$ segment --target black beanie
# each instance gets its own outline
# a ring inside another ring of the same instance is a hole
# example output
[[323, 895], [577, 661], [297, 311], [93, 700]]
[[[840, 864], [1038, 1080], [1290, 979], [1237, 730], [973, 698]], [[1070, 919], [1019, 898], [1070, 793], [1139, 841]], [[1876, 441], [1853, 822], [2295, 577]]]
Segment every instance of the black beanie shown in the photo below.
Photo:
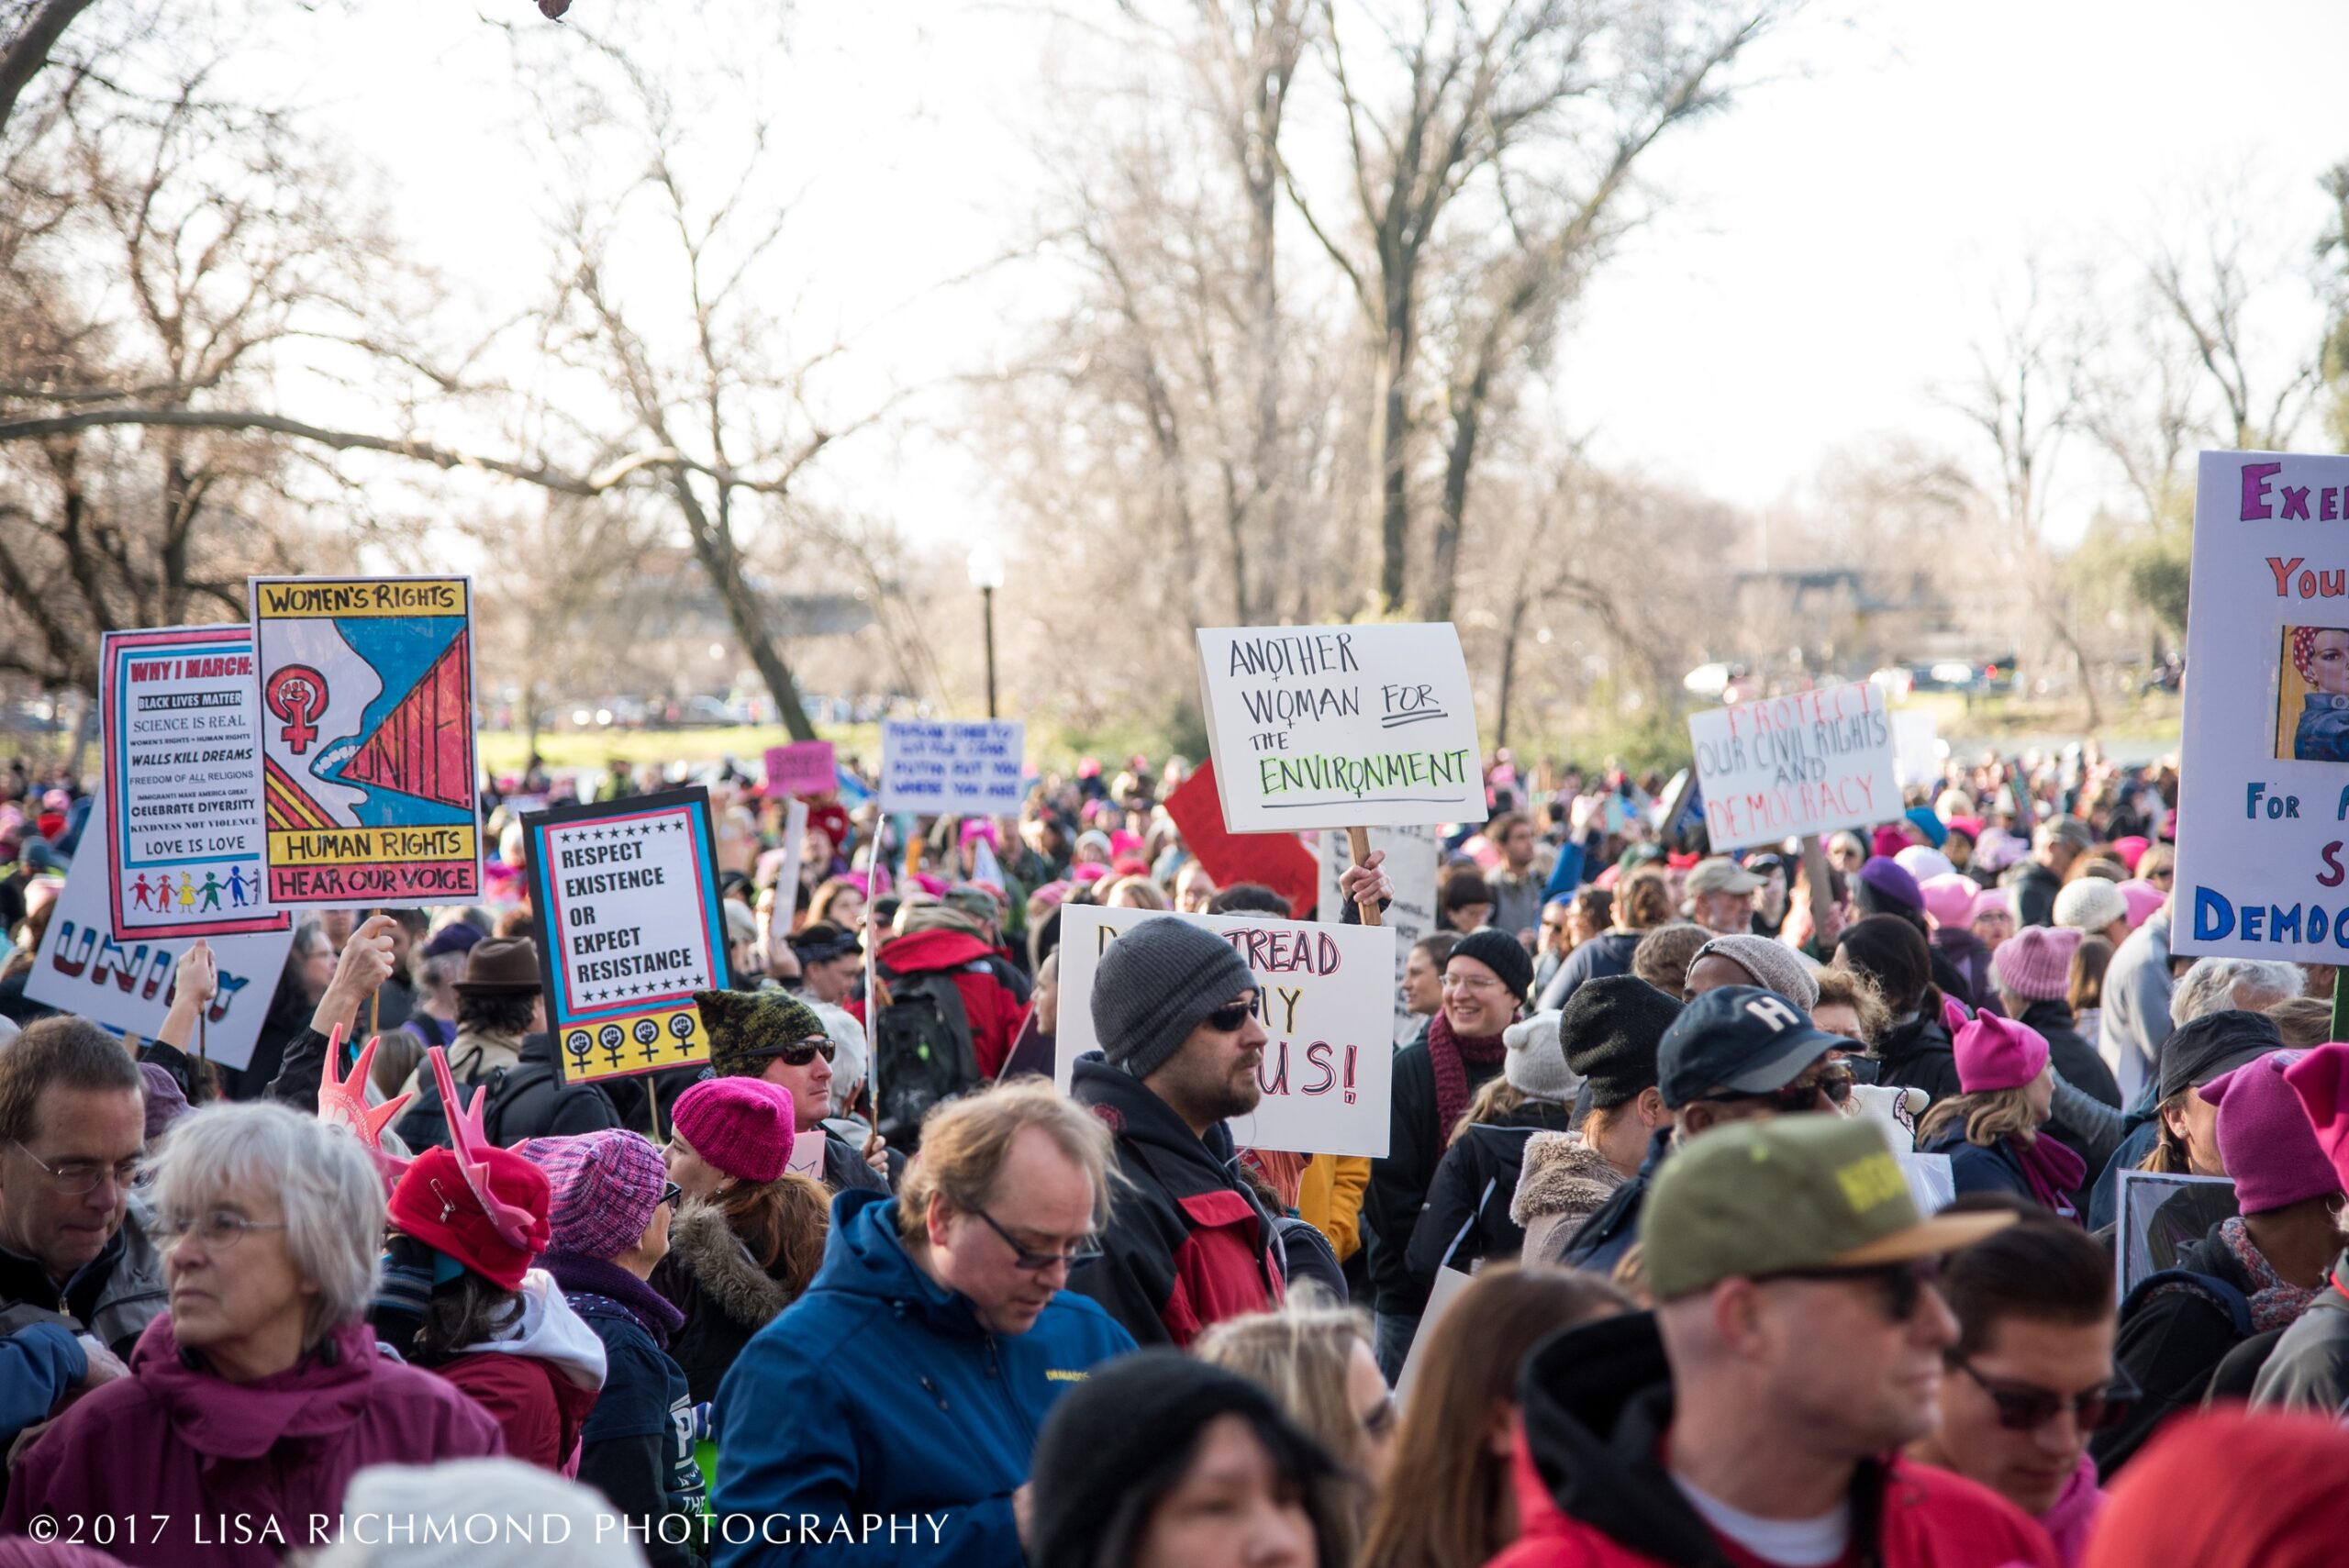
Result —
[[1161, 1495], [1186, 1469], [1201, 1430], [1220, 1415], [1241, 1415], [1275, 1450], [1275, 1463], [1308, 1484], [1334, 1473], [1330, 1460], [1289, 1424], [1265, 1391], [1245, 1378], [1171, 1350], [1152, 1349], [1123, 1356], [1095, 1370], [1055, 1405], [1043, 1427], [1031, 1463], [1033, 1508], [1028, 1561], [1035, 1568], [1097, 1568], [1118, 1517], [1153, 1471], [1163, 1471]]
[[1483, 963], [1496, 974], [1521, 1004], [1527, 999], [1533, 983], [1533, 963], [1523, 944], [1511, 935], [1487, 926], [1472, 932], [1454, 945], [1448, 959], [1464, 957]]
[[1559, 1034], [1569, 1069], [1586, 1079], [1591, 1107], [1603, 1110], [1628, 1102], [1659, 1083], [1658, 1054], [1663, 1036], [1682, 1012], [1682, 1004], [1654, 986], [1630, 974], [1592, 979], [1578, 986], [1565, 1002], [1560, 1017]]

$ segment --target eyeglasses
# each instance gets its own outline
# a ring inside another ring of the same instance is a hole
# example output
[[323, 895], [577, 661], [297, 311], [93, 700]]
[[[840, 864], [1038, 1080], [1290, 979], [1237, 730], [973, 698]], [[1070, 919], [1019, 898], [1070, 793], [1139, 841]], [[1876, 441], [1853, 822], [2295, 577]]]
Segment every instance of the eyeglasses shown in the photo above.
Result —
[[1459, 975], [1447, 973], [1442, 978], [1442, 988], [1447, 990], [1458, 989], [1477, 992], [1486, 992], [1501, 988], [1501, 983], [1497, 977]]
[[2175, 873], [2174, 869], [2165, 867], [2149, 871], [2143, 873], [2145, 881], [2158, 884], [2166, 884], [2174, 880]]
[[1072, 1268], [1096, 1261], [1103, 1255], [1095, 1237], [1082, 1239], [1074, 1251], [1038, 1252], [1029, 1250], [984, 1210], [973, 1209], [974, 1213], [1014, 1251], [1014, 1266], [1024, 1272], [1039, 1273], [1061, 1263]]
[[675, 1207], [682, 1200], [682, 1189], [677, 1184], [671, 1182], [666, 1184], [659, 1200], [659, 1207]]
[[51, 1167], [19, 1140], [11, 1140], [16, 1148], [45, 1173], [54, 1189], [62, 1195], [81, 1196], [91, 1192], [110, 1173], [117, 1189], [128, 1189], [139, 1183], [144, 1172], [143, 1157], [111, 1165], [93, 1161], [72, 1161]]
[[1216, 1008], [1207, 1015], [1204, 1021], [1209, 1027], [1220, 1032], [1234, 1032], [1241, 1029], [1254, 1011], [1253, 1002], [1233, 1002]]
[[173, 1248], [191, 1234], [199, 1239], [208, 1251], [222, 1251], [235, 1247], [249, 1232], [288, 1229], [286, 1223], [259, 1223], [231, 1210], [215, 1209], [197, 1220], [181, 1217], [159, 1217], [149, 1228], [149, 1235], [164, 1249]]
[[1941, 1259], [1934, 1257], [1887, 1265], [1783, 1271], [1756, 1277], [1756, 1284], [1777, 1280], [1854, 1283], [1877, 1285], [1882, 1290], [1884, 1309], [1889, 1322], [1904, 1325], [1912, 1319], [1926, 1289], [1937, 1285], [1941, 1275]]
[[761, 1053], [782, 1061], [785, 1064], [795, 1067], [806, 1066], [819, 1055], [829, 1063], [835, 1060], [837, 1048], [828, 1036], [809, 1038], [786, 1046], [773, 1048]]
[[1849, 1101], [1854, 1078], [1852, 1069], [1840, 1062], [1824, 1066], [1814, 1075], [1808, 1075], [1776, 1090], [1752, 1094], [1737, 1093], [1696, 1096], [1704, 1103], [1765, 1103], [1781, 1114], [1795, 1114], [1816, 1109], [1820, 1096], [1823, 1095], [1831, 1106], [1841, 1106]]
[[2118, 1378], [2099, 1387], [2067, 1396], [2032, 1385], [1992, 1380], [1962, 1358], [1949, 1363], [1971, 1377], [1993, 1401], [2000, 1427], [2012, 1431], [2036, 1431], [2068, 1409], [2079, 1431], [2095, 1431], [2108, 1429], [2126, 1417], [2142, 1392], [2125, 1379]]

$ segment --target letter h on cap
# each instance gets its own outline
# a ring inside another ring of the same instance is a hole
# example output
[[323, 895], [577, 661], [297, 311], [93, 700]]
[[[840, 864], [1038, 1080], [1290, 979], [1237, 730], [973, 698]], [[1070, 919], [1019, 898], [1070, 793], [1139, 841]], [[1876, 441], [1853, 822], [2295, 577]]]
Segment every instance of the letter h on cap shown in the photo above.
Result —
[[1790, 1004], [1772, 995], [1753, 998], [1745, 1004], [1745, 1011], [1776, 1033], [1799, 1024], [1800, 1016]]

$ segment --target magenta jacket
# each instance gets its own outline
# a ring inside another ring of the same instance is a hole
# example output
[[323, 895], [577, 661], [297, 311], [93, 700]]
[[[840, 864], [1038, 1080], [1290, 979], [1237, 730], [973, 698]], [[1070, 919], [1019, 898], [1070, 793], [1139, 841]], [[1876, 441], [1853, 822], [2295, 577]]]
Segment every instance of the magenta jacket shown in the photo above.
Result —
[[338, 1329], [315, 1353], [287, 1372], [247, 1385], [233, 1385], [184, 1362], [166, 1313], [143, 1331], [128, 1361], [131, 1373], [79, 1400], [30, 1448], [10, 1474], [0, 1535], [20, 1535], [40, 1515], [56, 1520], [56, 1539], [102, 1547], [125, 1563], [188, 1568], [260, 1568], [331, 1540], [349, 1481], [362, 1467], [500, 1455], [504, 1446], [497, 1422], [442, 1378], [379, 1355], [373, 1329], [362, 1321]]

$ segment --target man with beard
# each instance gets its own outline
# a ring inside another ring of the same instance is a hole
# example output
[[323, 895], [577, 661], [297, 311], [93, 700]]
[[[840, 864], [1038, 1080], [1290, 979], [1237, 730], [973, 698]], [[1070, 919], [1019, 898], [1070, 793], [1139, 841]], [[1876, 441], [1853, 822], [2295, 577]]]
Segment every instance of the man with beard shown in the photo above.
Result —
[[1285, 1292], [1273, 1221], [1241, 1178], [1226, 1118], [1252, 1112], [1263, 1095], [1257, 1073], [1268, 1035], [1259, 1020], [1256, 978], [1222, 937], [1172, 917], [1144, 920], [1113, 940], [1100, 959], [1089, 1003], [1102, 1051], [1075, 1061], [1070, 1093], [1110, 1128], [1122, 1186], [1097, 1258], [1073, 1271], [1068, 1288], [1095, 1298], [1141, 1343], [1185, 1347], [1210, 1323], [1275, 1306]]

